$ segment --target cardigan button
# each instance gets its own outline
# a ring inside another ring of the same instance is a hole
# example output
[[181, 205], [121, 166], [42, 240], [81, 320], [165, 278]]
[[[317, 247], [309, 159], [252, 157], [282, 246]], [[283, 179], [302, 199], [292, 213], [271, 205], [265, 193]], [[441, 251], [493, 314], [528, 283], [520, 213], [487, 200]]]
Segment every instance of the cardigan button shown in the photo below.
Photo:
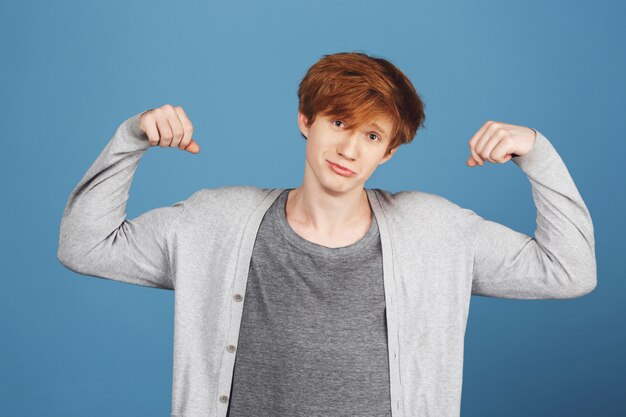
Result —
[[228, 396], [224, 395], [220, 396], [219, 400], [223, 403], [227, 403], [228, 401]]
[[235, 294], [234, 297], [235, 301], [239, 302], [243, 299], [242, 295], [238, 294]]
[[237, 349], [236, 348], [235, 346], [231, 344], [232, 345], [228, 345], [227, 349], [229, 352], [233, 352]]

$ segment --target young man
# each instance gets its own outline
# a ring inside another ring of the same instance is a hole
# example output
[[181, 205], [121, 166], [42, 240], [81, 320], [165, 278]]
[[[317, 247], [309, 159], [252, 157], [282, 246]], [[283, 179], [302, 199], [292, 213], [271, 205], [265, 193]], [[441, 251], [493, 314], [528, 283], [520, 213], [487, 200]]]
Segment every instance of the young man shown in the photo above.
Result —
[[305, 176], [300, 187], [287, 189], [235, 186], [199, 190], [186, 199], [126, 221], [125, 208], [134, 171], [142, 154], [152, 145], [178, 147], [197, 154], [200, 146], [192, 139], [193, 127], [182, 108], [168, 105], [132, 116], [121, 126], [71, 194], [61, 222], [58, 258], [64, 265], [78, 273], [146, 286], [175, 290], [175, 326], [172, 416], [450, 416], [460, 415], [464, 336], [471, 295], [524, 299], [574, 298], [591, 292], [597, 283], [592, 219], [561, 158], [546, 137], [532, 128], [489, 121], [470, 138], [468, 166], [513, 161], [528, 176], [537, 210], [537, 229], [533, 238], [486, 219], [440, 196], [420, 191], [391, 192], [363, 187], [378, 165], [389, 160], [401, 144], [410, 142], [424, 120], [424, 106], [408, 78], [390, 62], [360, 53], [328, 54], [312, 66], [300, 84], [298, 124], [306, 142]]

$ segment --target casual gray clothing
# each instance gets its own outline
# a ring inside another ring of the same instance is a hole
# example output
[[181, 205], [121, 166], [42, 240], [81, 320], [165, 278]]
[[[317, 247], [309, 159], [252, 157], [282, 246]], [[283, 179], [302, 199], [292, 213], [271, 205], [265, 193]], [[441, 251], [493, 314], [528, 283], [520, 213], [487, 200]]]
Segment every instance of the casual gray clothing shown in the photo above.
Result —
[[238, 344], [228, 417], [287, 416], [293, 417], [340, 416], [380, 417], [391, 416], [383, 282], [382, 251], [375, 216], [368, 231], [359, 241], [347, 246], [331, 248], [311, 242], [299, 236], [286, 221], [285, 207], [289, 190], [284, 190], [272, 205], [261, 222], [252, 254]]
[[[596, 287], [596, 266], [593, 223], [589, 213], [563, 161], [547, 138], [538, 132], [533, 148], [525, 155], [511, 159], [528, 177], [537, 211], [535, 237], [531, 237], [491, 221], [440, 196], [420, 191], [391, 192], [380, 189], [365, 189], [378, 226], [382, 252], [383, 289], [385, 304], [391, 416], [459, 417], [461, 400], [464, 338], [471, 295], [524, 299], [578, 298]], [[263, 216], [285, 189], [232, 186], [200, 190], [170, 206], [153, 209], [133, 219], [126, 219], [126, 204], [132, 179], [140, 157], [150, 146], [139, 126], [139, 112], [121, 124], [107, 145], [71, 193], [61, 220], [58, 258], [63, 265], [81, 274], [151, 287], [175, 289], [175, 312], [172, 417], [224, 417], [227, 411], [253, 248]]]

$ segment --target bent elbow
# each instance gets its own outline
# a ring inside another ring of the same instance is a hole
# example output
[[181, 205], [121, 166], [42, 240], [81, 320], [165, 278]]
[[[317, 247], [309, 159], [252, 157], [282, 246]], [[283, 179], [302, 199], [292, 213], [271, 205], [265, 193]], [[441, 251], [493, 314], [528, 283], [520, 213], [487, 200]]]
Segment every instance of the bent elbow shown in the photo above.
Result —
[[576, 298], [581, 297], [590, 293], [597, 287], [597, 271], [595, 255], [593, 251], [589, 256], [576, 258], [576, 262], [560, 263], [559, 273], [562, 277], [563, 287], [567, 287], [566, 293], [564, 298]]
[[70, 269], [71, 270], [75, 270], [75, 269], [72, 265], [72, 258], [66, 249], [64, 245], [60, 243], [57, 250], [57, 258], [60, 263], [65, 267]]
[[60, 239], [56, 255], [58, 260], [62, 265], [71, 270], [75, 272], [79, 272], [79, 261], [84, 258], [84, 254], [78, 251], [77, 245], [73, 245], [64, 239]]
[[597, 286], [597, 280], [595, 276], [593, 274], [593, 278], [588, 280], [586, 284], [579, 286], [576, 290], [574, 297], [581, 297], [590, 293], [594, 291]]
[[58, 261], [63, 265], [67, 267], [69, 262], [69, 257], [66, 250], [65, 246], [62, 240], [60, 240], [58, 245], [57, 250], [56, 256]]
[[597, 267], [595, 255], [595, 251], [592, 251], [585, 268], [580, 268], [583, 270], [578, 274], [578, 279], [574, 282], [578, 285], [575, 285], [575, 297], [580, 297], [588, 294], [595, 290], [597, 286]]
[[597, 278], [595, 272], [589, 273], [582, 277], [579, 277], [570, 288], [566, 297], [564, 298], [576, 298], [584, 296], [594, 291], [597, 286]]

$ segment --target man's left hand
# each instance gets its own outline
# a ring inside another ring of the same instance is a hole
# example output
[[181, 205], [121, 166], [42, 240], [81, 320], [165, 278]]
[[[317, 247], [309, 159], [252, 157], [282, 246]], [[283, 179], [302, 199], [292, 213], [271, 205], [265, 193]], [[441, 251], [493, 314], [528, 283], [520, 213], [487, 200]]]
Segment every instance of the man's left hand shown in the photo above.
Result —
[[468, 166], [472, 167], [478, 165], [483, 165], [485, 160], [494, 163], [504, 163], [516, 156], [522, 156], [526, 154], [530, 151], [534, 144], [536, 137], [535, 131], [531, 128], [523, 126], [508, 124], [502, 122], [488, 121], [480, 128], [468, 142], [472, 154], [466, 162]]

